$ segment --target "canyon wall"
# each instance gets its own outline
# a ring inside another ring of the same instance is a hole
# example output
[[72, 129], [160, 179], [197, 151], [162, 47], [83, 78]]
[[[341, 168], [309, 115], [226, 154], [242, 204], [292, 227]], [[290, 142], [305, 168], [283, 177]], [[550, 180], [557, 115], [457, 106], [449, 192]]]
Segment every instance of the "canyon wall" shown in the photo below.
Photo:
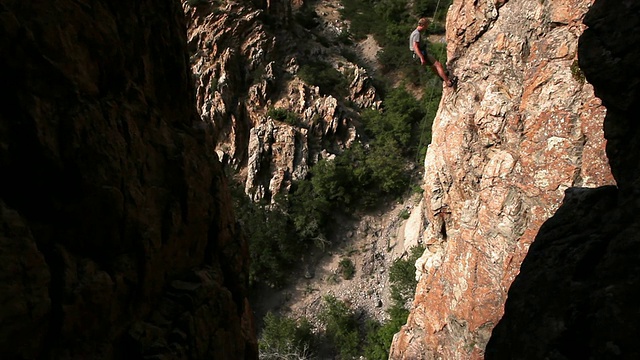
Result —
[[0, 102], [0, 353], [3, 359], [38, 359], [214, 358], [219, 359], [258, 358], [251, 311], [246, 300], [248, 250], [232, 214], [230, 195], [212, 141], [216, 137], [210, 123], [201, 121], [194, 103], [194, 89], [188, 54], [183, 8], [175, 1], [30, 1], [0, 0], [0, 82], [5, 90]]
[[[289, 189], [292, 181], [306, 178], [309, 167], [320, 159], [339, 153], [353, 142], [357, 135], [354, 120], [358, 109], [379, 107], [380, 101], [366, 70], [344, 58], [339, 52], [336, 44], [325, 44], [328, 40], [321, 34], [319, 25], [304, 27], [292, 18], [292, 13], [302, 3], [272, 2], [266, 4], [230, 1], [224, 3], [206, 2], [193, 6], [184, 0], [183, 6], [188, 19], [188, 40], [191, 53], [191, 64], [196, 84], [196, 101], [202, 120], [213, 124], [216, 131], [216, 149], [223, 162], [228, 163], [245, 186], [245, 191], [253, 200], [270, 199], [276, 194]], [[319, 62], [329, 63], [348, 80], [345, 93], [340, 95], [325, 93], [319, 87], [308, 84], [298, 75], [302, 65]], [[274, 109], [279, 111], [286, 119], [274, 116]]]
[[486, 351], [486, 359], [640, 359], [637, 337], [640, 327], [640, 214], [639, 140], [640, 132], [637, 121], [640, 105], [640, 36], [636, 30], [640, 25], [640, 4], [636, 1], [605, 1], [597, 0], [589, 11], [584, 22], [589, 27], [580, 38], [579, 47], [580, 66], [607, 108], [604, 127], [608, 154], [617, 185], [593, 189], [577, 188], [567, 191], [561, 208], [541, 228], [522, 265], [520, 272], [510, 289], [504, 315], [494, 330]]
[[458, 79], [457, 89], [445, 89], [433, 127], [433, 139], [425, 158], [425, 217], [429, 224], [421, 235], [427, 249], [416, 265], [419, 281], [412, 310], [406, 324], [395, 337], [391, 351], [391, 359], [482, 359], [493, 329], [502, 316], [507, 293], [541, 225], [557, 211], [568, 189], [598, 187], [615, 183], [606, 157], [603, 124], [606, 111], [579, 67], [578, 39], [585, 29], [583, 18], [593, 1], [586, 0], [542, 1], [486, 1], [454, 0], [447, 17], [448, 68]]

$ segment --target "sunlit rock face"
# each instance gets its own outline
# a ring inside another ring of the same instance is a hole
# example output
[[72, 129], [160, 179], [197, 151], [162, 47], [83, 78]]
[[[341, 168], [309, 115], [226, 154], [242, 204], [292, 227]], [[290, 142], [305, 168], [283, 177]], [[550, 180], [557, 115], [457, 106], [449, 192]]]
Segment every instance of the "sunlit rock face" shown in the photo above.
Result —
[[[300, 4], [273, 2], [262, 4], [232, 1], [221, 4], [214, 2], [193, 6], [185, 1], [183, 6], [188, 19], [188, 40], [191, 53], [191, 65], [196, 85], [196, 101], [202, 120], [213, 124], [215, 131], [216, 150], [227, 164], [237, 172], [245, 185], [245, 191], [253, 200], [269, 199], [278, 193], [289, 189], [292, 181], [305, 178], [311, 165], [330, 154], [340, 153], [357, 138], [353, 108], [379, 108], [380, 100], [365, 69], [348, 61], [336, 52], [317, 43], [314, 35], [291, 18]], [[348, 79], [348, 85], [340, 98], [322, 93], [318, 87], [306, 84], [298, 75], [302, 62], [323, 60], [331, 64]], [[270, 109], [285, 111], [291, 116], [287, 119], [275, 119]], [[347, 101], [351, 107], [344, 106]]]
[[417, 275], [420, 279], [412, 311], [406, 324], [395, 338], [391, 350], [393, 359], [481, 359], [493, 328], [501, 318], [508, 291], [530, 246], [543, 223], [557, 211], [564, 197], [565, 190], [574, 187], [591, 188], [615, 183], [605, 153], [605, 140], [602, 128], [606, 110], [579, 68], [578, 39], [585, 29], [583, 19], [592, 2], [583, 0], [551, 1], [484, 1], [456, 0], [450, 8], [447, 19], [448, 68], [459, 79], [457, 89], [445, 89], [433, 127], [433, 139], [425, 158], [425, 216], [428, 223], [423, 240], [428, 247], [418, 264]]
[[637, 115], [640, 110], [640, 36], [636, 30], [640, 24], [640, 3], [633, 1], [603, 1], [597, 0], [584, 20], [589, 27], [580, 38], [579, 47], [580, 64], [588, 81], [592, 83], [607, 109], [605, 128], [608, 156], [618, 185], [594, 189], [576, 188], [567, 191], [561, 208], [543, 225], [523, 263], [520, 273], [510, 288], [504, 316], [494, 330], [486, 351], [486, 359], [640, 359], [640, 350], [637, 345], [637, 335], [640, 328], [640, 230], [639, 203], [640, 183]]
[[124, 359], [159, 358], [223, 359], [258, 358], [251, 311], [246, 301], [248, 251], [232, 214], [229, 192], [214, 149], [211, 125], [200, 120], [195, 105], [183, 10], [176, 1], [137, 1], [133, 2], [79, 1], [32, 2], [1, 0], [0, 13], [0, 82], [6, 90], [0, 100], [0, 358], [13, 359]]

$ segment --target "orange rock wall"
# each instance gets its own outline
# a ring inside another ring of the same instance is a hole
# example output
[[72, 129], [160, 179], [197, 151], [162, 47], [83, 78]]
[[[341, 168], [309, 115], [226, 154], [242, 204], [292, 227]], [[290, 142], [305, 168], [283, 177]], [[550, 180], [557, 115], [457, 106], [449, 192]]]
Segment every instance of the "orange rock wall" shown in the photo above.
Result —
[[596, 0], [583, 20], [588, 27], [579, 39], [580, 65], [607, 109], [604, 125], [608, 156], [617, 185], [594, 188], [573, 188], [566, 192], [562, 205], [552, 217], [544, 223], [531, 246], [516, 278], [509, 289], [504, 314], [494, 329], [485, 352], [485, 359], [640, 359], [640, 350], [637, 345], [637, 335], [640, 330], [640, 227], [639, 195], [640, 177], [638, 155], [640, 129], [637, 125], [637, 115], [640, 109], [640, 33], [627, 31], [640, 25], [640, 3], [632, 0], [612, 1]]
[[587, 0], [543, 1], [485, 1], [455, 0], [447, 16], [448, 68], [459, 79], [457, 90], [445, 89], [433, 127], [433, 138], [425, 159], [425, 195], [427, 228], [424, 237], [427, 249], [417, 265], [420, 278], [412, 311], [406, 324], [393, 340], [391, 359], [481, 359], [493, 328], [501, 317], [508, 290], [539, 228], [558, 208], [567, 189], [575, 187], [594, 187], [614, 183], [605, 153], [605, 142], [602, 127], [606, 111], [578, 67], [577, 52], [578, 38], [585, 29], [582, 20], [591, 3]]

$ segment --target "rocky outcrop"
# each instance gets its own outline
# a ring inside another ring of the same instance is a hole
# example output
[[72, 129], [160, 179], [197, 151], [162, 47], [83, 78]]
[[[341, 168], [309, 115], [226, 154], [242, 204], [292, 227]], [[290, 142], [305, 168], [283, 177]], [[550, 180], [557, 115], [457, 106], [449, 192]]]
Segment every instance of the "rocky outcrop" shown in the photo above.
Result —
[[[298, 76], [301, 62], [308, 61], [327, 60], [350, 81], [345, 99], [357, 107], [379, 107], [380, 102], [366, 70], [353, 64], [316, 42], [317, 35], [294, 21], [292, 15], [299, 6], [296, 2], [289, 5], [240, 3], [231, 1], [222, 5], [207, 2], [194, 6], [185, 1], [183, 6], [189, 20], [189, 45], [192, 53], [191, 64], [196, 82], [196, 97], [201, 119], [214, 125], [218, 153], [240, 174], [245, 184], [246, 193], [256, 200], [269, 197], [290, 187], [291, 181], [304, 178], [310, 166], [326, 153], [339, 153], [355, 139], [354, 111], [335, 96], [321, 93], [319, 88], [305, 83]], [[270, 108], [290, 113], [289, 122], [272, 118]]]
[[519, 274], [511, 286], [503, 317], [495, 328], [486, 351], [486, 359], [640, 359], [636, 340], [640, 325], [638, 306], [640, 299], [640, 239], [638, 149], [639, 130], [636, 122], [640, 101], [640, 34], [629, 30], [640, 25], [640, 4], [634, 1], [596, 1], [584, 20], [589, 27], [580, 38], [579, 54], [581, 67], [606, 107], [605, 130], [607, 152], [618, 186], [593, 189], [575, 188], [567, 190], [562, 206], [542, 227], [523, 263]]
[[195, 108], [183, 12], [173, 1], [139, 1], [133, 2], [83, 1], [29, 2], [2, 0], [0, 4], [0, 53], [11, 56], [0, 56], [0, 82], [7, 91], [0, 99], [0, 335], [0, 353], [3, 359], [35, 359], [210, 358], [223, 359], [258, 358], [251, 311], [246, 301], [247, 250], [232, 213], [228, 189], [214, 151], [211, 125], [201, 121]]
[[459, 78], [457, 90], [445, 89], [433, 127], [433, 139], [425, 159], [425, 215], [429, 224], [423, 238], [428, 247], [418, 264], [419, 282], [414, 301], [414, 307], [405, 326], [395, 338], [391, 351], [392, 359], [480, 359], [494, 327], [501, 317], [508, 291], [529, 248], [541, 226], [560, 207], [566, 189], [577, 187], [591, 188], [614, 183], [605, 154], [605, 142], [602, 129], [605, 109], [578, 67], [578, 39], [586, 27], [581, 21], [592, 2], [587, 0], [547, 1], [483, 1], [456, 0], [449, 10], [447, 22], [449, 70]]

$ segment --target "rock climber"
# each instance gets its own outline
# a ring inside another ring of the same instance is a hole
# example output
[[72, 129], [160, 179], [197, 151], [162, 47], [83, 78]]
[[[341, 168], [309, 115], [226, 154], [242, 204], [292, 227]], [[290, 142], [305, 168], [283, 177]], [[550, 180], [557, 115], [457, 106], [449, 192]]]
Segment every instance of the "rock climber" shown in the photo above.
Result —
[[448, 87], [453, 87], [456, 82], [449, 78], [446, 71], [440, 62], [428, 53], [426, 49], [427, 48], [426, 43], [421, 41], [421, 34], [429, 25], [429, 20], [426, 18], [420, 18], [417, 26], [410, 36], [410, 49], [414, 54], [414, 58], [419, 58], [422, 66], [426, 64], [430, 67], [432, 71], [440, 77]]

